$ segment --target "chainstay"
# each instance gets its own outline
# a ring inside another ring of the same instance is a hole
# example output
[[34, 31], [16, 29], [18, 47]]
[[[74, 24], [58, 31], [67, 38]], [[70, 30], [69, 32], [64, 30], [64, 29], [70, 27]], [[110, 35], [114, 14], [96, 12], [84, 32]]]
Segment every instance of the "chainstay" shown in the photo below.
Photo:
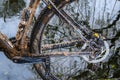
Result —
[[45, 51], [46, 50], [50, 50], [55, 49], [68, 47], [72, 46], [76, 46], [78, 44], [83, 44], [85, 42], [80, 39], [76, 39], [78, 40], [68, 41], [59, 43], [51, 44], [47, 44], [42, 46], [42, 50]]

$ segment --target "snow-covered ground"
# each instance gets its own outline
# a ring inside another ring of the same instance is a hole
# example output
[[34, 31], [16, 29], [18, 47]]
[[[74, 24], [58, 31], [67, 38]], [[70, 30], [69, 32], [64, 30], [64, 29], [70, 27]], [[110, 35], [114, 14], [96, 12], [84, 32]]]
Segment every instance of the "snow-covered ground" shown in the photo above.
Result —
[[0, 80], [36, 80], [34, 78], [36, 77], [34, 73], [29, 69], [31, 69], [30, 65], [20, 64], [16, 64], [9, 60], [4, 56], [5, 55], [1, 53], [0, 56]]

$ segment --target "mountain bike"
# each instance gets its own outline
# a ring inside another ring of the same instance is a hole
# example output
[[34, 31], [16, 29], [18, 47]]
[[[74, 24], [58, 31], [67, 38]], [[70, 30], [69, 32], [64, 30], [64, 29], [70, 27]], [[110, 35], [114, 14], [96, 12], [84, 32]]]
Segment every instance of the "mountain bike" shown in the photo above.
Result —
[[[81, 58], [85, 61], [89, 63], [96, 63], [104, 61], [109, 54], [110, 52], [109, 45], [106, 37], [102, 34], [96, 29], [91, 29], [91, 27], [96, 26], [95, 23], [96, 23], [94, 17], [93, 19], [91, 23], [92, 24], [89, 24], [90, 16], [90, 12], [89, 14], [90, 8], [87, 12], [88, 7], [86, 2], [85, 4], [86, 6], [83, 10], [81, 7], [80, 2], [82, 2], [82, 0], [42, 0], [45, 5], [46, 5], [43, 10], [42, 9], [40, 13], [36, 20], [33, 22], [33, 20], [35, 16], [35, 12], [39, 4], [40, 0], [30, 0], [30, 3], [28, 7], [24, 9], [22, 15], [21, 20], [18, 26], [18, 30], [15, 38], [12, 38], [8, 39], [5, 35], [0, 32], [0, 50], [4, 52], [7, 57], [15, 63], [23, 64], [24, 63], [33, 63], [36, 70], [43, 80], [59, 80], [61, 76], [62, 78], [60, 79], [66, 80], [62, 77], [66, 77], [70, 79], [69, 77], [70, 77], [74, 74], [75, 76], [79, 70], [78, 66], [82, 65], [81, 60]], [[103, 25], [107, 23], [104, 23], [100, 25], [103, 29], [107, 27], [113, 26], [119, 20], [120, 16], [119, 12], [115, 15], [115, 19], [114, 19], [110, 16], [111, 21], [110, 19], [108, 22], [107, 26]], [[58, 72], [62, 70], [63, 69], [61, 68], [70, 69], [66, 72], [62, 71], [64, 73]], [[94, 8], [93, 15], [95, 15], [95, 6], [94, 5], [93, 10]], [[103, 11], [103, 18], [105, 17], [105, 13]], [[115, 5], [114, 5], [112, 10], [114, 11]], [[35, 23], [34, 24], [33, 28], [31, 23]], [[83, 14], [82, 12], [81, 14], [81, 10], [85, 13]], [[94, 0], [95, 4], [96, 0]], [[109, 14], [112, 15], [113, 13]], [[105, 12], [105, 7], [104, 10]], [[57, 67], [62, 67], [60, 68]]]

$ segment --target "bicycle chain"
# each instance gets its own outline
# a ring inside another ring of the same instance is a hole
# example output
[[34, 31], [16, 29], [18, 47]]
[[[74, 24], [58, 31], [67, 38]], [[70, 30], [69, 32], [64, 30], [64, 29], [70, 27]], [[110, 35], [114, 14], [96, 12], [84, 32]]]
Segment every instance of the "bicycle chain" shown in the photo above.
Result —
[[47, 45], [43, 45], [42, 48], [43, 51], [48, 50], [54, 49], [67, 47], [72, 46], [76, 45], [75, 46], [78, 44], [82, 44], [84, 42], [82, 40], [78, 39], [70, 41], [59, 43], [51, 44]]

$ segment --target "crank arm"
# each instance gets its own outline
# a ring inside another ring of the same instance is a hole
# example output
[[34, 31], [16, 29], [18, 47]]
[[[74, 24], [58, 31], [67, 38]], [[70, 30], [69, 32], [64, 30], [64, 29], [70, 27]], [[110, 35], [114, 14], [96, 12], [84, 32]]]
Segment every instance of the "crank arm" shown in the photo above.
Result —
[[47, 57], [43, 57], [41, 56], [37, 57], [33, 57], [25, 56], [27, 57], [22, 56], [24, 57], [18, 56], [14, 56], [16, 57], [13, 57], [12, 61], [15, 63], [23, 64], [24, 63], [41, 63], [45, 62]]
[[17, 57], [13, 57], [12, 61], [13, 59], [13, 62], [21, 64], [26, 63], [45, 63], [45, 71], [46, 77], [49, 77], [50, 73], [50, 57], [48, 56], [35, 56], [31, 57], [27, 56], [19, 57], [21, 56], [15, 56]]

